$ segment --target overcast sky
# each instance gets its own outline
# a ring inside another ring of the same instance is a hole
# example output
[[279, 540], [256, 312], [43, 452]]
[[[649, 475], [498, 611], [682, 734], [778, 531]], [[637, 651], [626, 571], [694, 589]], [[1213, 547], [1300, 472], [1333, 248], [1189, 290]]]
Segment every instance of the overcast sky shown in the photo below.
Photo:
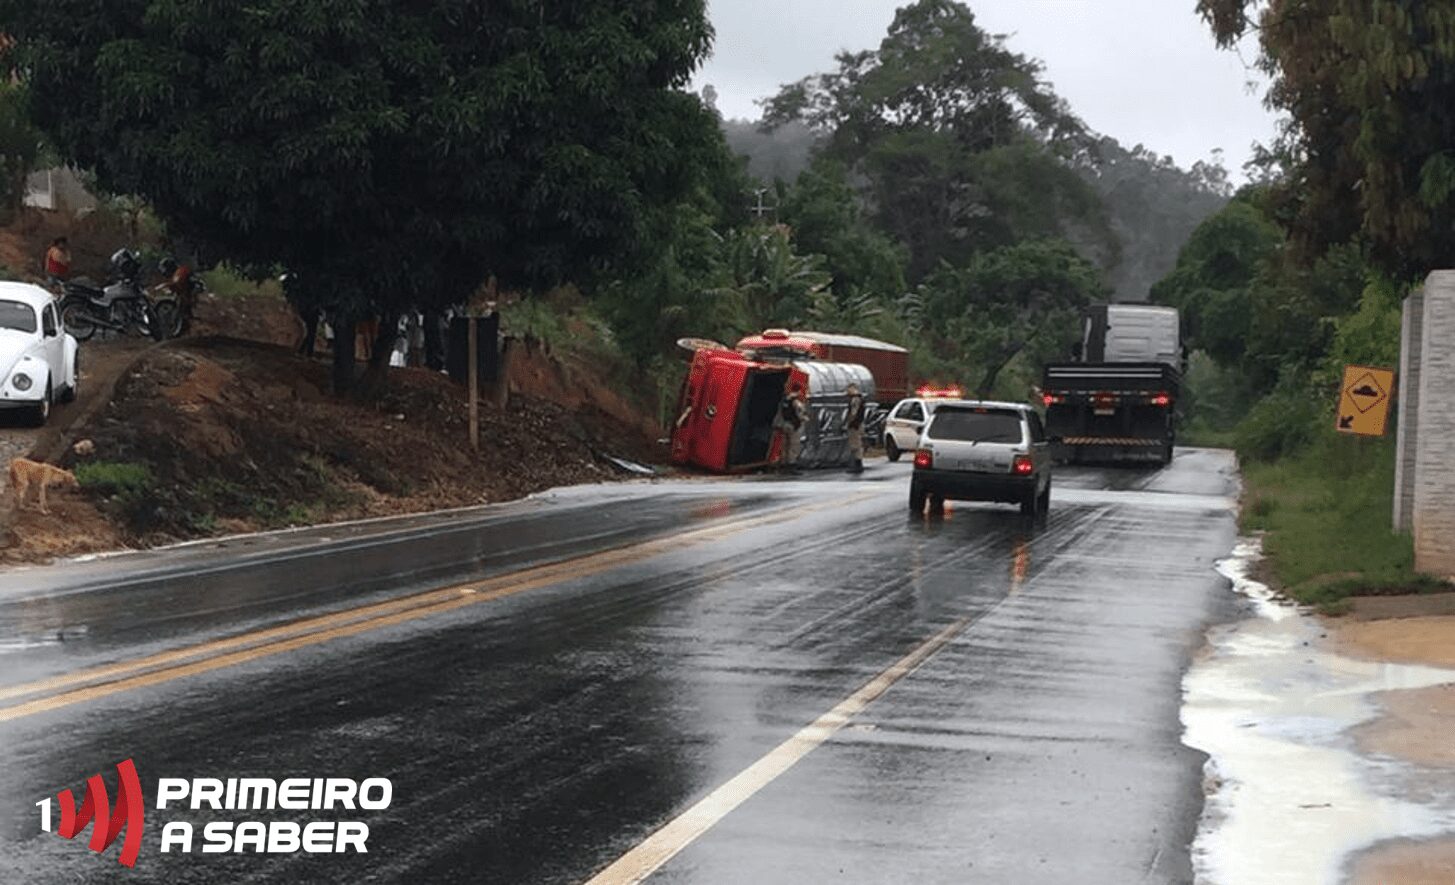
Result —
[[[1007, 36], [1010, 49], [1043, 61], [1046, 77], [1089, 126], [1130, 146], [1141, 143], [1186, 167], [1221, 147], [1230, 173], [1238, 180], [1253, 143], [1272, 140], [1276, 120], [1261, 104], [1266, 85], [1248, 68], [1256, 54], [1251, 44], [1240, 55], [1217, 49], [1208, 29], [1194, 11], [1195, 0], [968, 0], [981, 28]], [[755, 101], [777, 92], [778, 85], [830, 69], [837, 50], [877, 48], [902, 0], [708, 0], [717, 35], [714, 55], [699, 75], [695, 85], [713, 84], [719, 92], [718, 109], [727, 117], [755, 119], [760, 115]], [[1257, 79], [1257, 88], [1250, 93], [1248, 81]]]

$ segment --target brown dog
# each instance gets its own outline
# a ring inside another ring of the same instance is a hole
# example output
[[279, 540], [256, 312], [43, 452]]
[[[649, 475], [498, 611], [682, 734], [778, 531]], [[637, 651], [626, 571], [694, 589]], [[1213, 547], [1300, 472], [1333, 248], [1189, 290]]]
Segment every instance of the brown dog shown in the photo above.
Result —
[[22, 508], [32, 486], [38, 487], [38, 500], [40, 512], [49, 513], [46, 496], [47, 488], [52, 485], [69, 486], [78, 486], [77, 479], [72, 472], [51, 465], [22, 458], [16, 458], [11, 461], [9, 467], [9, 478], [16, 509]]

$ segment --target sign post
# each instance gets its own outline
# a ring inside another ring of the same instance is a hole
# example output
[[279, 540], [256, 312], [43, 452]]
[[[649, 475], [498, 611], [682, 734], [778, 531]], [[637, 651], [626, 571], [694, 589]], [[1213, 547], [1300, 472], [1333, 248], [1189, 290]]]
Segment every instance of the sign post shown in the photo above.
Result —
[[[497, 309], [495, 282], [493, 276], [489, 282], [473, 295], [465, 305], [467, 321], [467, 369], [469, 404], [468, 412], [470, 445], [473, 452], [479, 452], [480, 420], [479, 404], [480, 392], [479, 363], [479, 338], [478, 325], [480, 317], [487, 316]], [[496, 342], [492, 339], [489, 346], [496, 347]]]
[[1395, 372], [1389, 369], [1360, 366], [1347, 366], [1341, 387], [1336, 418], [1336, 429], [1342, 433], [1364, 436], [1385, 436], [1388, 416], [1395, 389]]
[[472, 451], [479, 452], [479, 376], [478, 353], [478, 318], [475, 312], [471, 311], [468, 320], [467, 356], [468, 360], [469, 416], [469, 434]]

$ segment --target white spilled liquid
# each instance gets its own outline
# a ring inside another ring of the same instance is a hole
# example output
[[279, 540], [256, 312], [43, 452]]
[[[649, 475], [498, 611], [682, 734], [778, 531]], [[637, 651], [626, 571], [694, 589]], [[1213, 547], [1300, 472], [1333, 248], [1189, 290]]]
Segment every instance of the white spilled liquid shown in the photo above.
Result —
[[1339, 656], [1320, 646], [1320, 622], [1274, 599], [1267, 587], [1247, 577], [1262, 551], [1258, 540], [1246, 540], [1218, 567], [1255, 606], [1255, 617], [1211, 632], [1208, 649], [1184, 678], [1184, 743], [1210, 755], [1205, 769], [1206, 803], [1192, 851], [1197, 883], [1204, 885], [1332, 885], [1342, 880], [1344, 865], [1354, 853], [1387, 839], [1432, 837], [1455, 829], [1455, 812], [1402, 799], [1401, 783], [1417, 772], [1387, 758], [1360, 757], [1348, 730], [1379, 715], [1371, 696], [1378, 692], [1455, 683], [1455, 670], [1361, 661]]

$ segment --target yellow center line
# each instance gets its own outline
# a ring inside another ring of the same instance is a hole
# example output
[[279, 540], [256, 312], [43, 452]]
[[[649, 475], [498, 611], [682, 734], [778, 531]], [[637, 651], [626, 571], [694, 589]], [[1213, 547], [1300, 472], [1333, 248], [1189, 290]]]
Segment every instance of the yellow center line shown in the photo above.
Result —
[[824, 743], [891, 687], [917, 668], [966, 629], [976, 619], [965, 616], [935, 634], [813, 722], [803, 728], [734, 777], [721, 785], [589, 880], [585, 885], [634, 885], [644, 880], [733, 811]]
[[853, 498], [772, 512], [535, 567], [478, 582], [440, 589], [147, 656], [0, 689], [0, 700], [51, 692], [57, 693], [0, 708], [0, 723], [132, 690], [204, 673], [474, 605], [491, 602], [531, 590], [597, 574], [684, 547], [727, 538], [761, 526], [795, 519], [813, 511], [837, 507], [870, 495], [862, 494]]

